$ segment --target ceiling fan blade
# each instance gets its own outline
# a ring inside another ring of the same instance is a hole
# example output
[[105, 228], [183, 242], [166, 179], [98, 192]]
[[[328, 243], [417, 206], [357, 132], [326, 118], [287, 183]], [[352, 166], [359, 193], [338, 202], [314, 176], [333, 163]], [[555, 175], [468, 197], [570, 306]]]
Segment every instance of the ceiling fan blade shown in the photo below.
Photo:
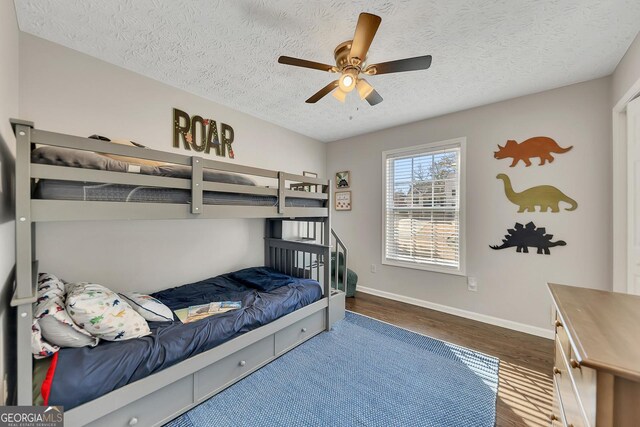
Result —
[[364, 71], [365, 74], [376, 75], [401, 72], [420, 70], [425, 70], [430, 67], [432, 60], [432, 56], [430, 55], [417, 57], [369, 65]]
[[368, 103], [372, 106], [376, 105], [384, 100], [374, 88], [373, 91], [368, 95], [366, 99]]
[[315, 69], [323, 71], [332, 72], [337, 72], [336, 67], [331, 65], [301, 59], [285, 56], [280, 56], [277, 61], [282, 64], [296, 66], [306, 68]]
[[306, 103], [315, 103], [321, 99], [332, 91], [336, 88], [338, 87], [338, 80], [335, 80], [324, 87], [313, 95], [308, 99], [307, 98]]
[[367, 13], [361, 13], [358, 20], [349, 56], [352, 58], [359, 58], [361, 63], [366, 59], [367, 53], [381, 22], [381, 18], [379, 16]]

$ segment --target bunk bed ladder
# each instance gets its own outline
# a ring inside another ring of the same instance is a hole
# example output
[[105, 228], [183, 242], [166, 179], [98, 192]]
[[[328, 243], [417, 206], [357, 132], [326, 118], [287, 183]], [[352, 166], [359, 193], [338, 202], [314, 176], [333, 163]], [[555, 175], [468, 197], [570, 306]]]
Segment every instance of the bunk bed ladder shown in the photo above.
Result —
[[[348, 249], [344, 243], [337, 234], [334, 229], [331, 229], [331, 235], [334, 240], [334, 244], [331, 245], [335, 254], [335, 258], [332, 257], [332, 263], [335, 263], [332, 273], [334, 276], [334, 289], [347, 293], [347, 283]], [[339, 280], [340, 272], [342, 277], [342, 281]], [[340, 284], [342, 284], [342, 290], [340, 285]]]
[[[347, 292], [347, 279], [348, 249], [342, 240], [333, 228], [331, 230], [331, 242], [329, 245], [332, 249], [330, 271], [332, 276], [332, 290]], [[317, 223], [310, 221], [305, 221], [300, 223], [299, 233], [301, 241], [317, 241]], [[316, 259], [309, 259], [310, 263], [302, 263], [308, 268], [312, 270], [324, 266], [325, 262], [321, 256]], [[325, 245], [324, 232], [324, 222], [321, 222], [319, 235], [323, 237], [319, 243]]]

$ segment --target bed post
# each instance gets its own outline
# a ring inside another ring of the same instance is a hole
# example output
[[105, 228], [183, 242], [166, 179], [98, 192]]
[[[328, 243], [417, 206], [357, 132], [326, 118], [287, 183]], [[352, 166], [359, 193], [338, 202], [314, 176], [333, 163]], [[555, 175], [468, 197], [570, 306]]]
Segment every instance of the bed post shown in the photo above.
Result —
[[35, 253], [35, 225], [31, 220], [30, 206], [31, 196], [31, 174], [30, 169], [31, 159], [31, 130], [34, 125], [30, 122], [12, 119], [11, 123], [16, 136], [15, 209], [16, 217], [15, 221], [16, 233], [16, 285], [11, 305], [17, 307], [16, 335], [17, 371], [17, 405], [32, 405], [32, 363], [31, 344], [32, 304], [36, 298], [37, 269], [34, 265]]
[[328, 332], [331, 328], [331, 318], [332, 320], [331, 311], [331, 227], [332, 181], [329, 180], [326, 192], [328, 196], [327, 203], [327, 215], [323, 222], [324, 225], [323, 230], [322, 242], [325, 246], [324, 253], [324, 292], [328, 303], [326, 315], [326, 329]]

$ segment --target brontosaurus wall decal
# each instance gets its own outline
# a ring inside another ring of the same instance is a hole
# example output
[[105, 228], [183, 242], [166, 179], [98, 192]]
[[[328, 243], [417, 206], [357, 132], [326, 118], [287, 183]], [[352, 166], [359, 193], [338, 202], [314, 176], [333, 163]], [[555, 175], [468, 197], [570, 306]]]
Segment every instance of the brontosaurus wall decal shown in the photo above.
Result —
[[498, 246], [490, 246], [490, 248], [497, 250], [516, 246], [516, 250], [519, 254], [521, 252], [528, 253], [528, 247], [532, 247], [537, 249], [537, 254], [543, 254], [550, 255], [550, 247], [561, 246], [565, 246], [566, 242], [560, 240], [552, 242], [553, 235], [547, 234], [544, 227], [537, 228], [533, 222], [529, 222], [526, 226], [516, 222], [514, 229], [509, 229], [508, 233], [502, 241], [502, 245]]
[[544, 165], [546, 161], [553, 162], [554, 158], [551, 153], [561, 154], [571, 150], [573, 146], [565, 148], [560, 147], [554, 139], [547, 137], [534, 137], [526, 140], [519, 144], [514, 140], [508, 140], [503, 148], [498, 144], [499, 151], [493, 153], [495, 159], [514, 158], [510, 167], [514, 167], [521, 159], [527, 167], [531, 166], [530, 158], [535, 157], [540, 157], [540, 166]]
[[503, 180], [506, 196], [511, 202], [519, 206], [518, 212], [521, 213], [526, 211], [531, 212], [535, 212], [535, 206], [540, 206], [540, 212], [545, 212], [550, 208], [553, 213], [560, 212], [559, 205], [560, 201], [572, 205], [565, 210], [572, 211], [578, 208], [578, 203], [573, 199], [569, 197], [555, 187], [548, 185], [543, 185], [530, 188], [521, 192], [515, 192], [512, 187], [510, 179], [506, 174], [498, 174], [496, 178]]

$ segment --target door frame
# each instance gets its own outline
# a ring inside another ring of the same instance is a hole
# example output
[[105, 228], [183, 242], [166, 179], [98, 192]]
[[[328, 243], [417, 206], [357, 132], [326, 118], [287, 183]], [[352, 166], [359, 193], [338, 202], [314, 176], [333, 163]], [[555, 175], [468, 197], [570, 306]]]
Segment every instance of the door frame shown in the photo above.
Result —
[[612, 127], [613, 133], [612, 156], [612, 235], [613, 239], [612, 246], [612, 291], [617, 292], [630, 293], [628, 275], [628, 243], [627, 238], [628, 234], [627, 201], [628, 196], [627, 139], [627, 122], [626, 107], [629, 102], [640, 95], [640, 77], [615, 105], [612, 111]]

